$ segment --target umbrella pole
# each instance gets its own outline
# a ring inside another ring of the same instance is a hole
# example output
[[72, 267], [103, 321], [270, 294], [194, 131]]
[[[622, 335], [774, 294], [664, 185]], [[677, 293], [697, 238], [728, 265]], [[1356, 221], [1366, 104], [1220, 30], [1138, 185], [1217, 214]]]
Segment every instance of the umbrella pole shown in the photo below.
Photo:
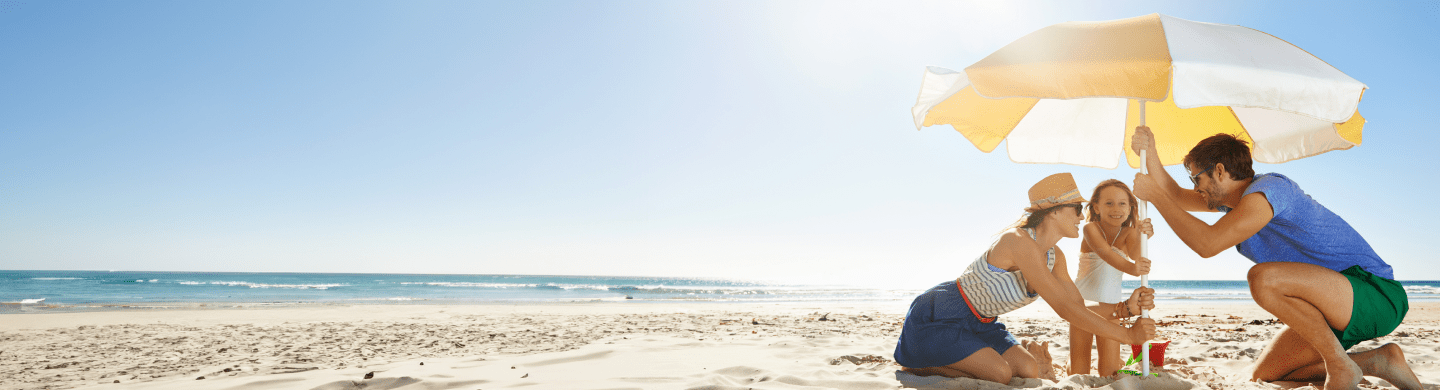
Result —
[[[1142, 378], [1149, 377], [1150, 371], [1150, 344], [1147, 340], [1142, 346]], [[1139, 152], [1140, 164], [1140, 169], [1142, 174], [1148, 174], [1147, 153], [1143, 149]], [[1148, 241], [1146, 235], [1140, 233], [1141, 258], [1148, 258]], [[1138, 202], [1138, 216], [1142, 222], [1146, 217], [1148, 210], [1148, 202], [1142, 200]], [[1137, 99], [1139, 108], [1139, 122], [1140, 126], [1145, 126], [1145, 116], [1146, 101]], [[1148, 273], [1145, 275], [1141, 275], [1141, 287], [1148, 287]], [[1150, 318], [1149, 310], [1146, 309], [1142, 311], [1142, 318]]]

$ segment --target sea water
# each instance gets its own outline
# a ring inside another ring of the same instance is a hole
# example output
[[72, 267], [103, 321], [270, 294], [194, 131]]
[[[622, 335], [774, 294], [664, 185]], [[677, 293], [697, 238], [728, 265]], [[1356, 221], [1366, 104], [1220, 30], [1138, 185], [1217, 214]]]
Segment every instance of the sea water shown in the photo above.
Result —
[[[868, 302], [906, 304], [930, 285], [903, 289], [706, 278], [602, 276], [405, 274], [153, 272], [61, 271], [0, 271], [0, 312], [68, 310], [98, 310], [141, 307], [176, 307], [206, 305], [270, 305], [331, 303], [346, 304], [422, 304], [594, 302], [612, 301], [635, 302], [748, 302], [755, 303], [816, 302]], [[1159, 301], [1175, 304], [1215, 302], [1252, 303], [1246, 281], [1151, 280]], [[1412, 301], [1440, 300], [1440, 281], [1402, 281]], [[1138, 280], [1125, 280], [1121, 287], [1127, 291], [1140, 285]]]

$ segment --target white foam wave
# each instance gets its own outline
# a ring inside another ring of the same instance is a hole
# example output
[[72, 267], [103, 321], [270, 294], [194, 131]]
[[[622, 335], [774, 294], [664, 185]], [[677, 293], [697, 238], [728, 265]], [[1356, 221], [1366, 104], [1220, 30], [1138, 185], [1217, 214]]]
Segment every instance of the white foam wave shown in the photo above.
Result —
[[324, 290], [335, 287], [344, 287], [348, 284], [269, 284], [238, 281], [213, 281], [209, 282], [187, 281], [182, 281], [178, 284], [187, 285], [219, 285], [237, 287], [260, 288], [280, 288]]
[[1421, 294], [1440, 294], [1440, 287], [1430, 286], [1404, 286], [1406, 293]]
[[1177, 295], [1173, 296], [1157, 296], [1156, 299], [1169, 300], [1248, 300], [1252, 299], [1248, 295], [1244, 296], [1204, 296], [1182, 295]]
[[390, 297], [386, 298], [374, 297], [367, 297], [363, 298], [349, 298], [344, 300], [351, 301], [393, 301], [397, 302], [418, 301], [428, 301], [432, 299], [428, 298], [402, 297]]
[[566, 290], [585, 290], [608, 291], [610, 290], [610, 286], [602, 285], [592, 285], [548, 283], [544, 286], [558, 288]]
[[499, 283], [484, 283], [462, 282], [401, 282], [402, 285], [424, 285], [448, 287], [463, 287], [486, 288], [519, 288], [536, 287], [536, 284], [521, 284]]

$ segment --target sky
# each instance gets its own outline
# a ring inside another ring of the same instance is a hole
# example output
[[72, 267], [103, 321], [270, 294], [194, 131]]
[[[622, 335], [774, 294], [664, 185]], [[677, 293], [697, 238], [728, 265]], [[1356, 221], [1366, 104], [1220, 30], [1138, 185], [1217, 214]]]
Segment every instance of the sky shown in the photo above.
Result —
[[[1198, 21], [1247, 26], [1286, 39], [1369, 86], [1359, 110], [1368, 120], [1361, 146], [1277, 165], [1257, 164], [1256, 172], [1283, 172], [1360, 232], [1403, 280], [1440, 280], [1434, 257], [1439, 134], [1435, 129], [1440, 2], [890, 1], [422, 1], [64, 1], [0, 0], [0, 269], [682, 276], [921, 288], [958, 275], [1021, 213], [1029, 186], [1049, 174], [1072, 171], [1084, 194], [1105, 178], [1132, 181], [1135, 170], [1012, 163], [1003, 148], [983, 154], [947, 125], [916, 130], [910, 115], [926, 65], [960, 70], [1026, 33], [1060, 22], [1113, 20], [1157, 13]], [[1205, 260], [1188, 250], [1152, 209], [1158, 235], [1151, 241], [1152, 279], [1243, 280], [1251, 263], [1232, 249]], [[1080, 240], [1067, 238], [1058, 245], [1075, 261]]]

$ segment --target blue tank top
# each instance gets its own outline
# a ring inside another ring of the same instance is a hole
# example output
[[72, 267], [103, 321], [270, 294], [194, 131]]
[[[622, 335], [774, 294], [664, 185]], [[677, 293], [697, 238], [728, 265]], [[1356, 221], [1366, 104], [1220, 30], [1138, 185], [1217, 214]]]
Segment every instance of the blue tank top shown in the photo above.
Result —
[[[1256, 263], [1277, 262], [1297, 262], [1318, 265], [1338, 272], [1356, 265], [1378, 277], [1394, 280], [1393, 270], [1348, 223], [1303, 192], [1295, 182], [1280, 174], [1269, 173], [1256, 176], [1243, 195], [1259, 192], [1265, 195], [1275, 213], [1270, 222], [1256, 234], [1237, 245], [1237, 251]], [[1227, 213], [1233, 209], [1221, 205], [1220, 210]]]

